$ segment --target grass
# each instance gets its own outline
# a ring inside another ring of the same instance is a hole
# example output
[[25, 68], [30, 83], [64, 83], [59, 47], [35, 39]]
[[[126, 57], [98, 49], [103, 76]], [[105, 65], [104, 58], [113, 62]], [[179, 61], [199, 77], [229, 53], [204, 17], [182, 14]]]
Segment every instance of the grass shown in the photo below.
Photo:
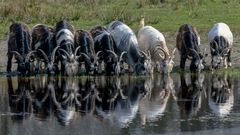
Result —
[[0, 3], [0, 38], [6, 38], [10, 24], [10, 19], [13, 19], [27, 23], [31, 27], [38, 23], [42, 23], [54, 26], [57, 21], [64, 19], [68, 20], [78, 29], [84, 29], [88, 30], [97, 25], [105, 25], [114, 20], [121, 20], [130, 26], [133, 30], [137, 32], [141, 16], [145, 16], [146, 24], [151, 25], [155, 27], [165, 34], [167, 38], [173, 37], [172, 42], [175, 40], [175, 34], [180, 25], [186, 23], [190, 23], [197, 28], [203, 40], [206, 41], [206, 36], [208, 31], [214, 23], [220, 22], [224, 22], [228, 24], [233, 32], [234, 33], [238, 34], [240, 30], [240, 24], [239, 26], [240, 19], [238, 14], [240, 6], [240, 2], [237, 0], [226, 1], [228, 0], [160, 0], [165, 2], [163, 4], [158, 0], [131, 0], [133, 1], [125, 0], [47, 0], [44, 2], [41, 0], [2, 0]]

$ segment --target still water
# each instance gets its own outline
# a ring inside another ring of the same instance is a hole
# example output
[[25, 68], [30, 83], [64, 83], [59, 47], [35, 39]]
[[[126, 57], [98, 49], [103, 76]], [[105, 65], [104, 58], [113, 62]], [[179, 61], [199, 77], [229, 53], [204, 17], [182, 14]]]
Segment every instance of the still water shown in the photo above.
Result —
[[139, 77], [133, 76], [109, 77], [104, 76], [92, 77], [54, 77], [40, 76], [27, 78], [17, 77], [1, 77], [0, 82], [0, 135], [56, 135], [95, 134], [99, 135], [116, 134], [239, 134], [240, 122], [240, 104], [239, 95], [240, 81], [238, 76], [223, 72], [216, 74], [212, 73], [192, 74], [187, 73], [185, 74], [174, 73], [168, 76], [163, 76], [159, 75]]

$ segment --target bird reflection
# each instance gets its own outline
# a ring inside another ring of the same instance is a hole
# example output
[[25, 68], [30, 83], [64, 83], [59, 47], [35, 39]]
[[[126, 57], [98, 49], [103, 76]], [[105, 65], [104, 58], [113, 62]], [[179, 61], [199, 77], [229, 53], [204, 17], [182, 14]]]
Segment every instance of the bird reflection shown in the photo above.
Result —
[[140, 102], [140, 106], [139, 113], [140, 111], [141, 121], [142, 125], [145, 125], [149, 120], [149, 122], [156, 121], [159, 117], [159, 116], [163, 115], [164, 111], [165, 111], [168, 100], [170, 96], [170, 94], [173, 88], [173, 82], [172, 78], [168, 75], [164, 76], [156, 76], [155, 81], [153, 81], [153, 78], [146, 79], [144, 84], [146, 92], [147, 92], [141, 100]]
[[181, 74], [180, 77], [181, 82], [180, 86], [173, 94], [173, 95], [177, 101], [180, 111], [183, 116], [195, 116], [201, 107], [202, 99], [204, 97], [202, 97], [205, 92], [205, 87], [203, 83], [204, 81], [204, 74], [200, 73], [198, 74], [191, 74], [190, 76], [190, 80], [189, 82], [189, 77], [184, 74]]
[[14, 88], [13, 86], [13, 82], [11, 77], [9, 77], [7, 78], [8, 86], [9, 102], [10, 110], [12, 114], [12, 118], [15, 120], [21, 120], [29, 118], [32, 114], [33, 112], [33, 108], [32, 104], [33, 100], [31, 93], [30, 86], [30, 79], [26, 78], [18, 77], [17, 80], [17, 88]]
[[213, 112], [217, 115], [221, 117], [223, 117], [230, 113], [230, 112], [232, 109], [234, 102], [233, 85], [231, 82], [230, 78], [227, 74], [221, 75], [217, 74], [213, 74], [212, 77], [212, 84], [211, 88], [209, 92], [208, 100], [209, 106]]

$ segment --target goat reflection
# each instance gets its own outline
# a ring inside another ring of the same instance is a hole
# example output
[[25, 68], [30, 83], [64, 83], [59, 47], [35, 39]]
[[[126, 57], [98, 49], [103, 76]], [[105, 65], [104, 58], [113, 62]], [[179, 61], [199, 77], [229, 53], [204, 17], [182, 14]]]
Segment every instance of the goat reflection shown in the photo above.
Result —
[[67, 125], [72, 121], [77, 110], [80, 106], [80, 103], [81, 97], [79, 93], [79, 89], [78, 80], [75, 78], [72, 77], [68, 78], [62, 78], [61, 82], [61, 86], [60, 89], [55, 89], [54, 85], [50, 83], [47, 88], [51, 90], [52, 99], [57, 109], [57, 117], [59, 121], [62, 125]]
[[156, 76], [155, 80], [154, 82], [152, 78], [146, 79], [144, 85], [146, 93], [140, 102], [140, 108], [139, 110], [142, 123], [142, 125], [144, 125], [149, 121], [155, 121], [157, 120], [159, 116], [163, 115], [164, 112], [169, 98], [172, 90], [173, 90], [173, 81], [171, 77], [167, 75], [165, 76]]
[[191, 74], [190, 77], [190, 82], [186, 80], [189, 80], [188, 76], [184, 75], [186, 74], [182, 74], [180, 75], [180, 79], [181, 83], [179, 88], [178, 86], [178, 90], [173, 93], [173, 95], [178, 105], [182, 116], [191, 116], [196, 115], [200, 108], [201, 108], [202, 98], [203, 98], [202, 96], [205, 92], [205, 88], [203, 83], [204, 79], [204, 74], [200, 74]]
[[35, 93], [35, 97], [33, 106], [34, 108], [34, 112], [35, 116], [41, 119], [45, 119], [53, 113], [53, 105], [54, 105], [52, 100], [51, 91], [49, 88], [49, 86], [53, 86], [55, 88], [53, 89], [58, 89], [58, 79], [54, 77], [40, 76], [41, 77], [37, 77], [32, 80], [30, 86], [31, 84], [31, 87]]
[[212, 111], [217, 115], [221, 117], [223, 117], [230, 113], [230, 112], [232, 109], [234, 102], [233, 85], [231, 82], [230, 78], [231, 77], [226, 74], [222, 75], [214, 74], [212, 76], [212, 83], [211, 88], [209, 92], [208, 99], [209, 106]]
[[128, 125], [136, 116], [139, 106], [139, 102], [141, 97], [144, 90], [144, 80], [134, 81], [133, 82], [131, 77], [125, 80], [120, 80], [122, 79], [118, 78], [112, 77], [114, 78], [108, 78], [106, 82], [106, 84], [103, 88], [99, 88], [100, 96], [100, 97], [102, 101], [97, 103], [96, 110], [97, 115], [104, 119], [109, 121], [121, 127], [124, 127]]
[[32, 104], [33, 100], [30, 89], [30, 83], [29, 79], [19, 77], [17, 81], [18, 81], [17, 87], [18, 88], [14, 89], [12, 79], [13, 78], [9, 77], [7, 79], [8, 85], [9, 103], [11, 113], [13, 114], [12, 117], [15, 120], [20, 120], [28, 118], [32, 115], [33, 111], [33, 107]]

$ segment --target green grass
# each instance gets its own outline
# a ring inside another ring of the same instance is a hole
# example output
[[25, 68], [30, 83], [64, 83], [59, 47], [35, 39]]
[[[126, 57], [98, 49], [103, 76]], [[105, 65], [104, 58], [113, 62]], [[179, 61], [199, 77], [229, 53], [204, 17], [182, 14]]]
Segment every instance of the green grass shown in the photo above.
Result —
[[175, 40], [175, 33], [181, 24], [188, 23], [196, 27], [200, 34], [203, 40], [206, 40], [207, 31], [213, 26], [214, 23], [220, 22], [224, 22], [228, 24], [233, 32], [234, 33], [238, 34], [240, 30], [240, 24], [239, 26], [240, 19], [239, 15], [240, 3], [238, 0], [230, 0], [232, 1], [224, 0], [165, 0], [164, 4], [156, 0], [47, 0], [44, 2], [41, 0], [3, 0], [0, 3], [0, 38], [5, 38], [8, 32], [8, 29], [10, 25], [10, 19], [13, 19], [27, 23], [31, 27], [38, 23], [43, 23], [54, 26], [56, 22], [62, 19], [67, 19], [78, 29], [84, 29], [88, 30], [97, 25], [105, 25], [114, 20], [121, 20], [127, 24], [136, 32], [137, 32], [141, 15], [145, 16], [145, 21], [147, 25], [152, 25], [164, 33], [167, 33], [170, 38], [173, 37], [172, 41]]

